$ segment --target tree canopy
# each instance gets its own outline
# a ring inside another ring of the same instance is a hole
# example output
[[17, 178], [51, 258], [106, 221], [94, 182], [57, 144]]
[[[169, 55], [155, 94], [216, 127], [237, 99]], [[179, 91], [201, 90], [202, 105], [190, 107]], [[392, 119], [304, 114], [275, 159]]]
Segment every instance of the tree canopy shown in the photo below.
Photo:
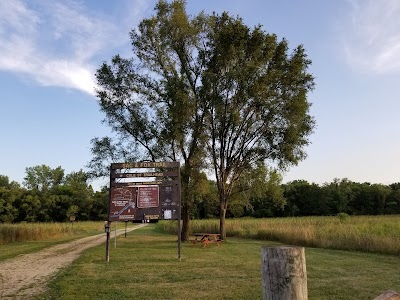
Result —
[[170, 4], [164, 1], [159, 1], [155, 8], [156, 16], [142, 20], [137, 28], [130, 33], [133, 54], [133, 58], [123, 58], [118, 55], [113, 57], [110, 64], [104, 63], [95, 74], [99, 87], [97, 93], [101, 109], [105, 114], [105, 121], [112, 129], [116, 135], [114, 139], [107, 137], [94, 139], [92, 150], [94, 156], [89, 166], [95, 175], [103, 175], [107, 172], [110, 161], [160, 160], [181, 161], [183, 165], [181, 170], [184, 223], [182, 234], [184, 240], [188, 239], [188, 225], [190, 217], [190, 210], [196, 200], [196, 194], [193, 190], [201, 179], [200, 172], [204, 167], [205, 143], [206, 138], [204, 126], [205, 112], [203, 95], [201, 91], [205, 60], [204, 30], [208, 25], [208, 19], [201, 14], [193, 18], [186, 15], [184, 1], [175, 1]]
[[314, 88], [313, 76], [307, 70], [311, 63], [301, 45], [289, 53], [288, 44], [284, 38], [279, 42], [276, 35], [265, 33], [260, 25], [252, 29], [245, 25], [242, 19], [230, 17], [227, 13], [211, 16], [211, 28], [207, 53], [207, 62], [203, 85], [207, 103], [207, 130], [209, 134], [208, 149], [212, 162], [219, 192], [221, 217], [221, 235], [225, 238], [224, 221], [230, 198], [239, 179], [246, 170], [255, 168], [261, 163], [276, 165], [281, 168], [296, 164], [305, 157], [304, 146], [309, 143], [308, 136], [312, 133], [315, 123], [309, 112], [310, 104], [307, 98], [308, 93]]
[[104, 63], [96, 73], [98, 85], [97, 95], [101, 109], [105, 114], [105, 121], [112, 129], [116, 136], [93, 139], [93, 159], [89, 165], [95, 175], [102, 175], [111, 161], [158, 160], [182, 161], [182, 180], [184, 223], [183, 238], [186, 239], [190, 210], [196, 200], [192, 197], [198, 174], [203, 170], [214, 170], [219, 193], [222, 237], [225, 238], [224, 221], [230, 197], [236, 183], [244, 171], [261, 163], [273, 163], [281, 167], [293, 165], [305, 157], [304, 146], [308, 144], [308, 138], [314, 127], [314, 120], [309, 114], [308, 92], [314, 88], [313, 76], [307, 71], [310, 63], [302, 46], [298, 46], [290, 54], [286, 39], [278, 40], [277, 35], [265, 33], [260, 25], [252, 29], [245, 25], [240, 17], [231, 17], [227, 13], [208, 15], [201, 13], [193, 17], [187, 14], [185, 1], [177, 0], [170, 3], [160, 0], [155, 7], [155, 15], [140, 22], [139, 26], [130, 32], [133, 56], [127, 59], [115, 54], [110, 63]]

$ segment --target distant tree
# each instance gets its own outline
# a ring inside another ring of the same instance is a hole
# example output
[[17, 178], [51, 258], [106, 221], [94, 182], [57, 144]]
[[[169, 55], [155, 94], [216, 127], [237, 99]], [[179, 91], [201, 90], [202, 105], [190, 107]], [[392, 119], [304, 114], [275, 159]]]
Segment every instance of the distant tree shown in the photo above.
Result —
[[373, 214], [384, 214], [387, 206], [387, 201], [391, 191], [390, 187], [387, 186], [382, 184], [373, 184], [371, 187], [370, 193], [372, 194], [374, 205], [373, 203], [373, 208], [374, 210]]
[[37, 166], [31, 167], [26, 168], [26, 175], [24, 178], [24, 184], [28, 189], [40, 191], [47, 191], [52, 188], [59, 185], [63, 182], [64, 176], [64, 170], [60, 166], [54, 169], [44, 165]]
[[323, 185], [322, 188], [326, 193], [330, 195], [330, 201], [329, 205], [333, 214], [344, 213], [353, 213], [349, 209], [349, 203], [353, 200], [354, 194], [353, 196], [352, 190], [353, 182], [352, 182], [346, 178], [342, 179], [335, 178], [331, 183]]
[[[282, 184], [282, 176], [275, 170], [269, 170], [261, 163], [257, 168], [246, 174], [239, 181], [239, 189], [244, 189], [241, 194], [246, 195], [242, 198], [248, 198], [248, 203], [246, 207], [247, 213], [248, 214], [255, 217], [272, 217], [280, 214], [283, 210], [286, 204], [286, 199], [284, 198]], [[251, 180], [248, 188], [243, 188], [243, 179], [247, 180]]]
[[79, 207], [77, 205], [73, 205], [71, 206], [70, 206], [66, 212], [66, 216], [68, 220], [69, 219], [72, 217], [76, 217], [76, 215], [77, 215], [79, 211]]
[[246, 215], [259, 217], [266, 216], [271, 216], [272, 212], [266, 213], [266, 206], [270, 208], [274, 207], [278, 209], [282, 208], [285, 204], [285, 200], [283, 197], [283, 191], [281, 187], [282, 176], [275, 171], [277, 170], [268, 170], [264, 164], [259, 164], [256, 168], [246, 170], [239, 179], [231, 195], [231, 199], [228, 207], [227, 214], [228, 216], [239, 217]]
[[22, 199], [19, 208], [19, 221], [35, 222], [38, 221], [47, 221], [45, 220], [41, 220], [38, 218], [40, 210], [42, 209], [41, 198], [37, 195], [26, 194]]
[[203, 191], [201, 195], [201, 200], [196, 203], [197, 213], [196, 218], [206, 219], [218, 217], [219, 213], [219, 207], [218, 192], [215, 181], [211, 180], [207, 180], [206, 184], [207, 186]]
[[391, 190], [391, 191], [387, 198], [387, 205], [385, 211], [385, 213], [392, 214], [399, 214], [400, 212], [400, 183], [394, 183], [390, 185], [389, 186]]
[[0, 223], [8, 223], [12, 222], [17, 219], [18, 215], [18, 210], [17, 203], [18, 199], [22, 196], [22, 191], [18, 183], [14, 182], [10, 182], [8, 176], [0, 175]]
[[94, 192], [92, 186], [88, 184], [89, 176], [87, 173], [82, 170], [70, 173], [65, 176], [65, 182], [63, 186], [64, 191], [68, 190], [68, 193], [71, 198], [72, 206], [77, 206], [78, 210], [74, 215], [80, 220], [89, 220], [91, 217], [91, 212], [93, 204], [93, 194]]
[[94, 192], [92, 204], [91, 215], [91, 220], [106, 220], [107, 218], [107, 214], [108, 194], [108, 189], [105, 185], [104, 187], [102, 187], [100, 191], [98, 191]]
[[10, 183], [9, 184], [9, 180], [8, 176], [2, 175], [0, 175], [0, 187], [8, 187]]
[[350, 210], [355, 214], [368, 215], [373, 215], [380, 214], [384, 213], [386, 205], [386, 200], [390, 195], [391, 191], [390, 187], [379, 184], [373, 184], [367, 182], [363, 183], [354, 183], [352, 187], [353, 198], [349, 205]]
[[205, 75], [202, 81], [206, 97], [208, 112], [207, 116], [208, 132], [210, 136], [209, 151], [218, 187], [220, 204], [220, 231], [222, 239], [226, 237], [225, 216], [231, 198], [239, 179], [245, 171], [255, 167], [260, 163], [272, 163], [284, 168], [296, 164], [306, 156], [303, 147], [309, 143], [308, 138], [314, 127], [314, 120], [309, 114], [310, 104], [307, 99], [307, 95], [314, 87], [313, 76], [307, 71], [311, 62], [308, 58], [303, 47], [299, 46], [289, 53], [287, 40], [278, 41], [275, 35], [264, 32], [260, 26], [251, 29], [243, 23], [242, 19], [230, 17], [227, 13], [212, 16], [210, 25], [212, 29], [209, 33]]
[[284, 196], [287, 201], [287, 205], [286, 209], [288, 214], [293, 216], [316, 215], [329, 215], [332, 213], [330, 205], [331, 199], [331, 195], [328, 193], [316, 183], [310, 183], [304, 180], [295, 180], [284, 185]]

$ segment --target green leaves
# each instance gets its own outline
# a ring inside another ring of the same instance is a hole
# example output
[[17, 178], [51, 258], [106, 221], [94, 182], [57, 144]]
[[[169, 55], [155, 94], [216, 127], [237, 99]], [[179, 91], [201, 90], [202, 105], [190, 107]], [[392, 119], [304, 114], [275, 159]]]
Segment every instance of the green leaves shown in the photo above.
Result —
[[185, 1], [180, 0], [170, 2], [162, 1], [157, 2], [154, 16], [141, 21], [137, 29], [131, 30], [132, 58], [113, 57], [110, 63], [104, 63], [96, 74], [99, 87], [97, 94], [101, 109], [105, 114], [104, 122], [110, 126], [115, 136], [111, 138], [97, 138], [92, 141], [94, 158], [89, 166], [96, 171], [102, 169], [96, 159], [106, 162], [121, 159], [179, 160], [183, 162], [182, 177], [184, 203], [191, 205], [194, 201], [189, 192], [192, 182], [202, 170], [214, 170], [220, 197], [221, 208], [226, 210], [232, 192], [243, 173], [261, 164], [273, 163], [283, 168], [295, 164], [306, 156], [303, 147], [309, 143], [308, 138], [315, 126], [314, 120], [309, 114], [310, 105], [306, 96], [314, 87], [313, 76], [307, 71], [310, 63], [301, 44], [290, 53], [286, 39], [279, 41], [276, 35], [264, 32], [261, 26], [249, 28], [240, 17], [231, 17], [227, 13], [208, 15], [201, 13], [196, 16], [188, 16]]
[[37, 166], [31, 167], [26, 168], [26, 175], [24, 179], [24, 185], [29, 189], [41, 191], [47, 191], [52, 188], [62, 183], [64, 175], [64, 170], [60, 166], [54, 169], [44, 165]]

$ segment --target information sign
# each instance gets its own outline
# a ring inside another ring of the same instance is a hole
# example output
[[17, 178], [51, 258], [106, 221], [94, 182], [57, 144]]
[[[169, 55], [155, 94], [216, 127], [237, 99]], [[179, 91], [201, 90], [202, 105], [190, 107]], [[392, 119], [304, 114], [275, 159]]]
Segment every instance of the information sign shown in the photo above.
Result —
[[139, 186], [138, 189], [138, 208], [147, 208], [158, 207], [159, 205], [159, 187], [157, 186]]
[[110, 223], [116, 221], [139, 221], [146, 222], [163, 219], [170, 220], [178, 220], [178, 257], [180, 260], [181, 238], [181, 222], [180, 193], [181, 189], [180, 168], [180, 162], [149, 162], [112, 163], [110, 169], [110, 184], [108, 208], [108, 219], [105, 227], [107, 236], [106, 245], [106, 260], [109, 261], [109, 257]]
[[135, 218], [137, 208], [136, 207], [136, 189], [133, 187], [121, 187], [117, 188], [112, 188], [111, 190], [110, 215], [111, 220], [134, 220]]
[[171, 219], [178, 219], [179, 204], [177, 196], [177, 191], [176, 186], [171, 185], [171, 186], [166, 185], [164, 186], [160, 186], [160, 193], [161, 205], [162, 219], [168, 220]]

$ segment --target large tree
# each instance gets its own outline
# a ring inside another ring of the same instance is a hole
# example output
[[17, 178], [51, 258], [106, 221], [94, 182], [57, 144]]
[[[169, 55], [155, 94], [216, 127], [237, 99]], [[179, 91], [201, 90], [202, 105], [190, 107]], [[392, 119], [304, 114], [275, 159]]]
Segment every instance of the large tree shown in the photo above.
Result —
[[155, 8], [156, 16], [142, 20], [137, 29], [131, 31], [133, 58], [126, 59], [117, 55], [113, 57], [110, 64], [104, 63], [97, 72], [96, 76], [99, 87], [97, 93], [101, 109], [106, 115], [105, 122], [111, 127], [115, 134], [114, 138], [107, 137], [94, 139], [92, 150], [94, 156], [89, 166], [96, 175], [102, 175], [111, 161], [160, 160], [181, 161], [183, 164], [181, 169], [183, 205], [183, 223], [182, 238], [187, 241], [189, 233], [190, 210], [196, 198], [191, 190], [195, 187], [199, 172], [204, 166], [204, 146], [205, 138], [204, 131], [205, 105], [204, 97], [201, 93], [202, 80], [205, 64], [205, 42], [208, 24], [208, 19], [202, 14], [192, 18], [186, 14], [184, 1], [175, 1], [170, 4], [164, 1], [159, 1]]
[[234, 187], [243, 172], [269, 160], [283, 167], [296, 163], [306, 155], [301, 148], [308, 143], [307, 137], [312, 131], [314, 124], [312, 117], [308, 113], [310, 104], [307, 100], [307, 94], [313, 87], [313, 77], [306, 71], [310, 63], [303, 48], [299, 45], [289, 56], [287, 41], [278, 41], [276, 36], [267, 34], [259, 26], [251, 30], [238, 18], [232, 18], [228, 14], [187, 16], [184, 0], [169, 2], [159, 1], [155, 9], [155, 16], [142, 20], [137, 29], [131, 30], [133, 57], [128, 59], [115, 55], [110, 64], [104, 63], [97, 72], [96, 76], [99, 87], [97, 93], [101, 109], [106, 115], [105, 121], [115, 133], [115, 138], [93, 139], [93, 159], [89, 165], [95, 173], [104, 169], [104, 163], [119, 160], [129, 161], [141, 159], [182, 161], [183, 218], [184, 222], [182, 236], [184, 240], [188, 239], [190, 210], [196, 200], [192, 191], [201, 169], [214, 169], [219, 193], [222, 238], [226, 237], [224, 224], [226, 210]]
[[241, 175], [247, 170], [255, 167], [260, 163], [272, 163], [282, 168], [296, 164], [305, 157], [304, 146], [309, 143], [308, 138], [314, 127], [314, 120], [309, 114], [310, 104], [306, 96], [314, 87], [313, 76], [307, 71], [311, 61], [307, 58], [304, 48], [299, 46], [289, 53], [288, 44], [285, 39], [279, 41], [275, 35], [267, 34], [260, 25], [252, 29], [245, 25], [239, 17], [233, 18], [226, 13], [212, 16], [208, 41], [206, 70], [202, 81], [208, 109], [207, 118], [208, 131], [210, 136], [208, 148], [214, 169], [220, 200], [220, 231], [222, 239], [226, 238], [225, 217], [231, 195]]

